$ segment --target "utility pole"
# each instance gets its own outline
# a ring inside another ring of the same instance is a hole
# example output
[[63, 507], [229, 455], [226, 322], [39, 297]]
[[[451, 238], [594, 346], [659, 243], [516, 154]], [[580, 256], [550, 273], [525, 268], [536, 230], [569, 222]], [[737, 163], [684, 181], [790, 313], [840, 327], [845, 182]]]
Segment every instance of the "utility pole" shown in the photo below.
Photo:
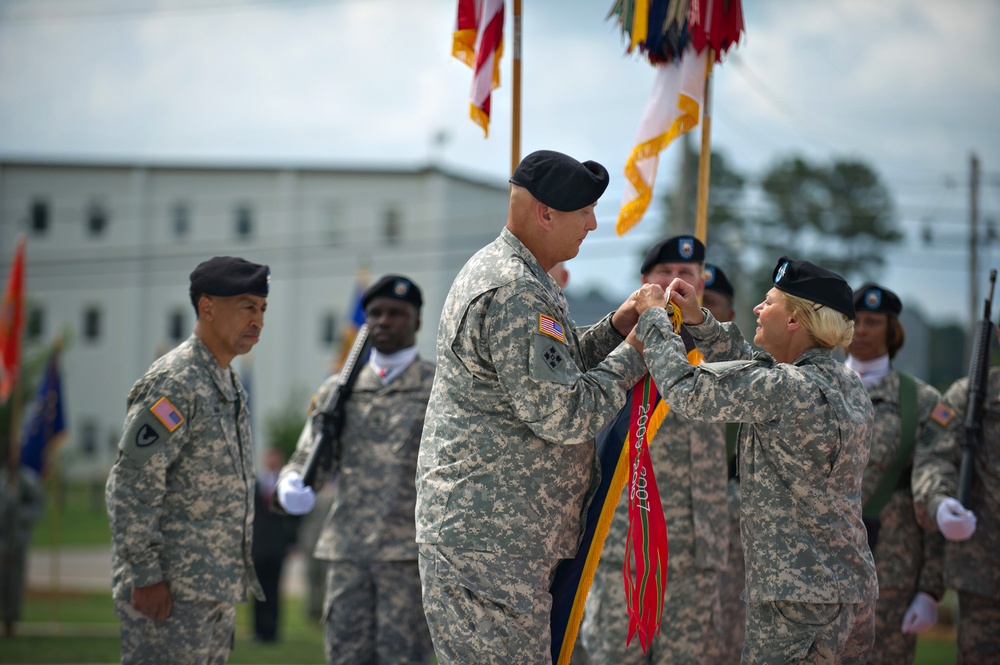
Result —
[[979, 300], [978, 287], [978, 204], [979, 176], [979, 163], [977, 155], [973, 152], [970, 156], [970, 293], [970, 323], [967, 329], [966, 350], [965, 357], [967, 361], [971, 358], [976, 330], [982, 306]]

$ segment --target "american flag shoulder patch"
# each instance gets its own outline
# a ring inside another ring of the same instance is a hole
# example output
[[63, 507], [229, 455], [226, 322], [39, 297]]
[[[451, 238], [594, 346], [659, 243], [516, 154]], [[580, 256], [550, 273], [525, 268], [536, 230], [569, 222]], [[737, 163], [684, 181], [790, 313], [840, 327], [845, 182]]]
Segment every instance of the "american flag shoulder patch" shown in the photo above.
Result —
[[948, 425], [955, 416], [955, 411], [944, 404], [939, 402], [932, 411], [930, 415], [932, 420], [944, 427]]
[[166, 397], [162, 397], [149, 409], [171, 433], [180, 426], [184, 419]]
[[554, 319], [543, 314], [539, 314], [539, 331], [565, 344], [565, 336], [563, 326]]

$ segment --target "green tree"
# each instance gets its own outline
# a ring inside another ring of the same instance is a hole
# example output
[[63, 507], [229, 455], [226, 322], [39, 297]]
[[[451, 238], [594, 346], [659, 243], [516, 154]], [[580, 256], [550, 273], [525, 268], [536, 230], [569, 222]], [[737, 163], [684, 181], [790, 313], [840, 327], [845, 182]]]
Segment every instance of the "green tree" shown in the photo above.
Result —
[[[773, 261], [783, 254], [812, 261], [841, 274], [852, 283], [877, 278], [885, 262], [886, 247], [904, 239], [896, 225], [895, 211], [891, 195], [874, 170], [863, 161], [834, 159], [829, 165], [811, 164], [800, 157], [789, 157], [778, 162], [763, 177], [760, 187], [764, 200], [764, 210], [757, 220], [757, 244], [763, 255]], [[766, 290], [770, 283], [770, 274], [759, 275], [759, 289]]]

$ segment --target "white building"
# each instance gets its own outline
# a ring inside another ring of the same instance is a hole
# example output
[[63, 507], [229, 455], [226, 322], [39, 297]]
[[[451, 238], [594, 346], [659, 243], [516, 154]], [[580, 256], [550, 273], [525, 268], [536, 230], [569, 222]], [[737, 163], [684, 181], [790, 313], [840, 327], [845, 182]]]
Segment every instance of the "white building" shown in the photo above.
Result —
[[354, 299], [356, 276], [365, 270], [373, 279], [387, 272], [407, 274], [422, 288], [425, 303], [418, 341], [422, 356], [433, 359], [437, 324], [446, 293], [455, 275], [472, 253], [495, 238], [507, 218], [507, 184], [462, 176], [436, 168], [339, 168], [0, 159], [0, 279], [6, 281], [18, 234], [27, 235], [25, 354], [37, 353], [61, 333], [67, 337], [61, 364], [70, 434], [66, 447], [67, 473], [102, 478], [114, 460], [123, 422], [127, 391], [155, 358], [187, 338], [194, 325], [194, 311], [188, 296], [189, 273], [199, 262], [216, 255], [236, 255], [271, 266], [272, 279], [264, 332], [256, 349], [233, 364], [250, 383], [256, 444], [261, 447], [267, 419], [299, 400], [304, 416], [307, 398], [329, 372], [343, 322]]

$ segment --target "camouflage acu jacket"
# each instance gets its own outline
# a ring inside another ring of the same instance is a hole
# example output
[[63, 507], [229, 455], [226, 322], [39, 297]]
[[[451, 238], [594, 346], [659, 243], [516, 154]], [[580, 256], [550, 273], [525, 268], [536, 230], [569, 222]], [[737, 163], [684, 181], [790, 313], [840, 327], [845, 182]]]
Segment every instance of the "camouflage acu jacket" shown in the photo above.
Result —
[[[890, 588], [911, 591], [920, 590], [940, 599], [944, 591], [942, 576], [944, 539], [938, 532], [921, 529], [914, 512], [909, 475], [912, 469], [913, 453], [904, 465], [904, 476], [879, 515], [880, 526], [877, 544], [873, 553], [876, 563], [880, 589]], [[862, 506], [872, 496], [885, 473], [894, 465], [900, 445], [901, 421], [898, 372], [893, 370], [877, 384], [868, 390], [875, 414], [871, 451], [862, 484]], [[931, 425], [930, 414], [940, 397], [939, 391], [917, 379], [917, 438]]]
[[[945, 584], [949, 587], [1000, 600], [1000, 368], [992, 368], [989, 374], [986, 398], [984, 402], [981, 445], [974, 458], [975, 477], [970, 494], [970, 508], [977, 517], [976, 532], [965, 542], [945, 542]], [[968, 401], [968, 379], [964, 378], [954, 383], [945, 393], [939, 405], [935, 407], [927, 433], [918, 442], [912, 479], [913, 492], [918, 518], [926, 528], [936, 529], [935, 515], [940, 502], [947, 497], [956, 497], [965, 431], [964, 424]]]
[[[414, 519], [416, 462], [427, 404], [434, 375], [434, 365], [418, 358], [388, 385], [383, 385], [369, 364], [361, 370], [346, 405], [344, 428], [341, 438], [339, 459], [334, 460], [333, 501], [315, 549], [315, 557], [326, 560], [379, 561], [417, 560]], [[283, 473], [293, 470], [302, 472], [312, 444], [312, 422], [309, 418], [299, 439], [299, 446]], [[334, 385], [335, 375], [323, 382], [314, 403], [322, 403]]]
[[112, 535], [113, 590], [115, 598], [129, 599], [131, 588], [166, 581], [175, 600], [207, 600], [243, 603], [249, 588], [260, 599], [264, 598], [251, 561], [255, 472], [246, 392], [233, 370], [221, 368], [207, 347], [194, 336], [156, 361], [130, 391], [119, 455], [107, 481], [106, 496]]
[[530, 252], [505, 228], [499, 238], [472, 257], [455, 279], [444, 306], [437, 339], [437, 368], [421, 443], [417, 474], [417, 542], [543, 558], [563, 558], [575, 555], [582, 531], [584, 513], [598, 476], [593, 438], [623, 407], [627, 392], [646, 372], [639, 354], [612, 328], [609, 316], [588, 329], [576, 329], [555, 285]]
[[682, 416], [702, 420], [741, 423], [738, 445], [742, 500], [741, 531], [747, 566], [746, 598], [754, 603], [782, 600], [821, 603], [863, 603], [877, 597], [877, 579], [861, 516], [861, 482], [869, 453], [874, 409], [859, 378], [823, 348], [810, 349], [792, 363], [777, 363], [767, 354], [755, 354], [735, 324], [719, 324], [706, 312], [706, 322], [688, 328], [708, 362], [695, 367], [688, 363], [681, 338], [673, 333], [664, 309], [644, 311], [636, 332], [645, 345], [645, 359], [668, 404]]

